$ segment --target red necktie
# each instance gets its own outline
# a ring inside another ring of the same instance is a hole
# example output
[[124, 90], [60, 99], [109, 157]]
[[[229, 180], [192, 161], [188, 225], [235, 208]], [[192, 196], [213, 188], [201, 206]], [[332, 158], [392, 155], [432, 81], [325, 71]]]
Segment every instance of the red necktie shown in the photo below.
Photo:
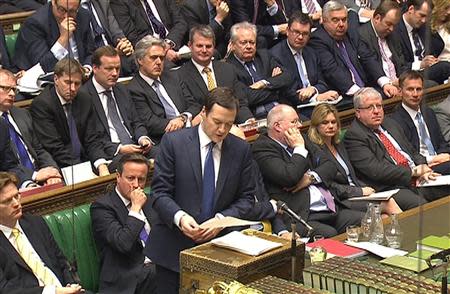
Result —
[[385, 147], [388, 153], [395, 162], [399, 165], [409, 168], [408, 159], [398, 151], [392, 143], [384, 133], [377, 129], [378, 130], [374, 130], [374, 131], [378, 136]]

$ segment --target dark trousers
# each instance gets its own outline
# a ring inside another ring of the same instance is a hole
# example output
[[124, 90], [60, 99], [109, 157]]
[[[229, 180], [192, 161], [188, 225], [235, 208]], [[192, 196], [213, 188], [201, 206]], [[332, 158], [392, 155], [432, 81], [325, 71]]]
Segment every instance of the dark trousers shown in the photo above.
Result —
[[178, 294], [179, 292], [180, 280], [180, 274], [177, 272], [175, 272], [166, 268], [156, 265], [156, 289], [157, 289], [156, 293], [159, 294]]
[[143, 265], [143, 270], [139, 278], [136, 288], [135, 294], [147, 294], [156, 293], [156, 282], [155, 278], [156, 274], [155, 265], [151, 263]]

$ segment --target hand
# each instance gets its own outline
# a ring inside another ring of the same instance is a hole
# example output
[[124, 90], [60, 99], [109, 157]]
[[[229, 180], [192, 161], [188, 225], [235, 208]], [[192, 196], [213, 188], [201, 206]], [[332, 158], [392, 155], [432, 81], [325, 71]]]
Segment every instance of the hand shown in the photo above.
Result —
[[284, 35], [285, 35], [287, 30], [288, 24], [286, 23], [282, 24], [281, 24], [277, 26], [278, 28], [279, 34]]
[[143, 151], [139, 145], [131, 144], [127, 144], [125, 145], [121, 145], [119, 151], [120, 154], [137, 153], [142, 153], [142, 151]]
[[171, 119], [167, 125], [165, 129], [165, 131], [166, 133], [174, 131], [180, 129], [182, 129], [184, 126], [185, 125], [181, 117], [176, 117], [172, 119]]
[[282, 71], [280, 67], [275, 67], [272, 72], [272, 77], [274, 77], [278, 75], [282, 74]]
[[438, 62], [438, 59], [432, 55], [426, 55], [422, 60], [420, 64], [420, 68], [423, 69], [425, 69], [433, 65]]
[[84, 293], [84, 290], [80, 285], [76, 284], [69, 285], [71, 284], [69, 284], [65, 287], [57, 287], [55, 293], [58, 294], [71, 294]]
[[90, 79], [89, 78], [92, 72], [92, 69], [91, 68], [87, 66], [83, 66], [84, 75], [83, 79], [84, 77], [84, 80]]
[[25, 70], [21, 70], [15, 74], [14, 75], [17, 80], [20, 80], [18, 79], [22, 78], [26, 71]]
[[432, 171], [430, 167], [426, 164], [423, 164], [416, 166], [413, 168], [412, 169], [412, 173], [411, 177], [420, 177], [426, 173], [427, 173]]
[[152, 142], [149, 140], [145, 138], [140, 141], [140, 143], [141, 149], [143, 154], [147, 154], [151, 149], [153, 146]]
[[315, 13], [311, 14], [309, 14], [310, 18], [314, 21], [317, 21], [321, 19], [322, 15], [321, 11], [316, 11]]
[[200, 113], [196, 115], [191, 121], [191, 126], [195, 126], [201, 123], [202, 119], [202, 117]]
[[130, 41], [125, 37], [120, 39], [119, 38], [117, 45], [116, 44], [116, 49], [119, 53], [120, 54], [126, 56], [130, 56], [134, 51], [133, 47]]
[[106, 164], [101, 164], [98, 166], [98, 170], [99, 176], [105, 176], [110, 175], [110, 173]]
[[304, 101], [309, 99], [316, 93], [316, 89], [314, 87], [310, 86], [308, 86], [308, 87], [300, 89], [297, 91], [298, 97], [300, 101]]
[[[282, 233], [279, 237], [280, 237], [286, 240], [292, 240], [292, 233], [290, 232], [286, 232]], [[301, 238], [300, 237], [298, 234], [299, 233], [295, 233], [295, 238], [296, 240]]]
[[428, 165], [431, 167], [445, 162], [450, 161], [450, 154], [448, 153], [441, 153], [437, 155], [432, 157], [431, 163]]
[[216, 8], [216, 15], [215, 20], [220, 23], [222, 23], [228, 15], [229, 13], [229, 9], [228, 4], [224, 1], [219, 1], [221, 0], [217, 1], [215, 8]]
[[60, 35], [57, 41], [65, 48], [67, 48], [69, 44], [69, 40], [71, 36], [72, 37], [73, 33], [76, 29], [77, 24], [76, 23], [75, 19], [71, 17], [66, 17], [68, 18], [63, 19], [61, 23], [58, 24], [59, 30]]
[[293, 187], [287, 188], [285, 190], [292, 193], [295, 193], [311, 185], [311, 179], [309, 174], [305, 173], [298, 183]]
[[190, 215], [186, 214], [185, 214], [181, 217], [180, 222], [180, 227], [183, 234], [195, 241], [201, 233], [203, 231], [199, 226], [195, 220]]
[[62, 182], [62, 179], [61, 178], [51, 177], [52, 178], [48, 178], [45, 182], [45, 185], [48, 185], [60, 183]]
[[196, 240], [195, 238], [196, 243], [202, 243], [210, 240], [214, 238], [223, 228], [208, 228], [210, 229], [205, 229], [201, 231], [201, 233], [197, 236]]
[[369, 187], [362, 187], [362, 190], [363, 196], [368, 196], [376, 192], [375, 191], [373, 188]]
[[285, 131], [284, 136], [287, 142], [288, 146], [293, 148], [298, 147], [303, 147], [305, 143], [303, 137], [300, 132], [299, 129], [294, 127], [295, 128], [289, 128], [289, 129]]
[[36, 176], [36, 182], [42, 182], [46, 181], [50, 178], [57, 178], [61, 179], [61, 174], [60, 176], [59, 170], [54, 167], [46, 167], [37, 171]]
[[328, 91], [317, 95], [316, 100], [318, 101], [332, 101], [338, 99], [339, 95], [337, 91], [331, 90]]
[[135, 212], [139, 212], [147, 201], [147, 197], [142, 188], [138, 187], [130, 192], [130, 196], [131, 206], [130, 210]]
[[180, 58], [178, 53], [172, 49], [168, 49], [166, 53], [166, 59], [167, 59], [172, 62], [175, 62], [179, 60]]
[[425, 182], [432, 181], [436, 180], [437, 177], [441, 175], [441, 174], [431, 171], [425, 173], [417, 179], [416, 184], [420, 184]]
[[248, 87], [252, 88], [250, 89], [258, 90], [266, 88], [266, 84], [261, 80], [261, 81], [256, 82]]
[[264, 0], [265, 4], [266, 3], [268, 7], [270, 7], [276, 3], [276, 1], [274, 0]]
[[388, 83], [383, 86], [383, 90], [384, 94], [388, 97], [393, 97], [398, 94], [398, 89], [397, 87], [393, 85]]
[[359, 14], [363, 17], [369, 18], [371, 19], [373, 18], [374, 10], [364, 9], [361, 10], [363, 11]]

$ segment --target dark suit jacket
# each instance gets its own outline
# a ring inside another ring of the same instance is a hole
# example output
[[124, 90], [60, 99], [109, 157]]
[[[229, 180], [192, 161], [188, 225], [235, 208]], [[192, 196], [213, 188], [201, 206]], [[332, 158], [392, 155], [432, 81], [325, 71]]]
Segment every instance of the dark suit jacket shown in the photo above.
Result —
[[[131, 96], [136, 106], [136, 109], [140, 119], [144, 122], [147, 132], [156, 142], [159, 142], [162, 136], [165, 132], [165, 129], [170, 120], [166, 116], [163, 106], [154, 89], [137, 73], [127, 86]], [[193, 114], [198, 110], [193, 105], [194, 98], [189, 93], [181, 82], [177, 72], [167, 71], [162, 74], [160, 78], [165, 89], [180, 113], [187, 112]]]
[[252, 144], [253, 155], [259, 166], [264, 179], [266, 189], [270, 197], [284, 202], [294, 211], [307, 221], [309, 215], [310, 201], [309, 189], [305, 188], [295, 193], [288, 192], [284, 189], [295, 186], [305, 173], [310, 169], [316, 172], [325, 184], [336, 174], [336, 167], [330, 160], [324, 157], [321, 150], [315, 145], [305, 138], [305, 145], [308, 152], [307, 159], [299, 154], [293, 154], [291, 157], [284, 148], [277, 142], [265, 134], [259, 136], [257, 140]]
[[[110, 5], [113, 12], [116, 17], [117, 21], [127, 37], [134, 45], [144, 36], [153, 33], [152, 27], [143, 6], [139, 0], [110, 0]], [[179, 49], [183, 44], [182, 44], [184, 36], [187, 30], [187, 25], [175, 0], [155, 0], [154, 2], [161, 20], [168, 31], [166, 38], [172, 40], [176, 45], [175, 49]]]
[[[69, 283], [77, 283], [74, 279], [70, 264], [67, 259], [61, 251], [52, 235], [52, 234], [42, 217], [38, 216], [24, 215], [19, 221], [20, 225], [34, 249], [47, 267], [54, 273], [63, 286]], [[34, 288], [39, 287], [38, 281], [32, 271], [8, 240], [4, 234], [0, 234], [0, 246], [13, 261], [13, 264], [10, 269], [9, 273], [14, 279], [14, 284], [20, 288]]]
[[[47, 3], [26, 20], [19, 31], [16, 43], [14, 60], [15, 58], [17, 67], [27, 70], [39, 62], [44, 72], [51, 72], [58, 61], [50, 50], [60, 36], [58, 25], [56, 20], [52, 12], [52, 7], [51, 3]], [[82, 65], [91, 64], [91, 55], [94, 48], [94, 44], [90, 30], [89, 22], [90, 18], [88, 13], [85, 9], [80, 9], [77, 14], [76, 21], [77, 27], [74, 33], [74, 37], [77, 45], [79, 60]]]
[[445, 100], [438, 104], [434, 110], [435, 113], [440, 126], [440, 128], [445, 140], [450, 143], [450, 96], [448, 96]]
[[[422, 104], [420, 107], [423, 118], [427, 126], [432, 144], [435, 149], [436, 153], [450, 153], [450, 143], [446, 142], [440, 130], [438, 122], [435, 114], [433, 110], [425, 104]], [[400, 103], [396, 108], [395, 112], [390, 116], [395, 120], [403, 127], [403, 131], [407, 138], [414, 148], [415, 152], [420, 152], [420, 145], [418, 133], [413, 121], [408, 113]]]
[[[253, 116], [248, 106], [248, 95], [245, 85], [238, 81], [237, 74], [234, 66], [224, 62], [218, 61], [213, 61], [212, 64], [214, 71], [216, 82], [218, 87], [229, 87], [233, 89], [236, 96], [239, 99], [240, 107], [236, 121], [240, 123]], [[207, 86], [192, 61], [187, 61], [179, 70], [179, 75], [182, 80], [183, 85], [189, 92], [192, 97], [194, 97], [194, 110], [193, 116], [197, 115], [205, 104], [205, 100], [209, 92], [208, 91]]]
[[[65, 113], [54, 87], [50, 87], [45, 89], [40, 95], [34, 98], [30, 109], [33, 120], [33, 126], [36, 133], [45, 149], [52, 155], [60, 168], [80, 163], [77, 159], [72, 156], [72, 151], [69, 127]], [[72, 103], [72, 112], [76, 123], [79, 139], [82, 146], [81, 161], [90, 160], [92, 163], [101, 158], [110, 159], [104, 152], [105, 136], [97, 131], [96, 125], [101, 123], [96, 118], [94, 113], [92, 101], [89, 97], [79, 93], [74, 99]]]
[[[153, 207], [156, 213], [147, 245], [144, 250], [145, 254], [156, 264], [174, 271], [179, 271], [179, 251], [195, 246], [194, 241], [183, 234], [173, 222], [175, 213], [181, 209], [199, 221], [202, 192], [202, 176], [198, 126], [166, 134], [162, 139], [160, 152], [155, 161], [155, 166], [152, 183], [153, 193]], [[220, 168], [216, 185], [213, 214], [220, 213], [225, 216], [231, 216], [241, 218], [251, 209], [254, 203], [255, 188], [254, 181], [250, 181], [252, 174], [252, 159], [249, 145], [242, 140], [230, 134], [224, 140], [222, 146]]]
[[34, 165], [37, 170], [49, 166], [58, 167], [57, 163], [56, 163], [52, 157], [44, 148], [40, 142], [36, 134], [33, 129], [32, 120], [31, 116], [28, 110], [22, 108], [18, 108], [14, 106], [10, 109], [10, 113], [17, 125], [22, 135], [21, 137], [27, 147], [28, 151], [34, 160]]
[[[371, 21], [369, 21], [359, 26], [359, 34], [361, 39], [372, 53], [375, 53], [376, 59], [380, 66], [382, 67], [382, 57], [379, 46], [378, 42], [378, 38], [375, 33]], [[396, 69], [397, 77], [402, 73], [410, 69], [410, 65], [406, 62], [402, 52], [401, 43], [400, 45], [399, 39], [394, 39], [392, 33], [386, 37], [386, 42], [389, 48], [392, 53], [391, 59]]]
[[117, 44], [117, 40], [126, 36], [120, 27], [110, 7], [110, 0], [91, 0], [96, 12], [100, 22], [105, 32], [105, 36], [109, 44], [115, 47]]
[[[136, 143], [141, 136], [147, 136], [147, 132], [136, 111], [136, 108], [126, 86], [118, 83], [113, 88], [114, 97], [125, 126], [131, 135], [131, 139]], [[108, 138], [110, 138], [109, 128], [106, 115], [97, 92], [93, 84], [92, 79], [91, 79], [83, 85], [80, 94], [90, 97], [94, 106], [93, 108], [93, 112], [97, 117], [96, 121], [101, 122], [97, 126], [100, 133], [106, 133]], [[106, 145], [105, 151], [109, 157], [113, 157], [117, 149], [118, 145], [117, 143], [112, 143], [109, 139], [109, 144]]]
[[[305, 87], [302, 82], [298, 71], [297, 64], [288, 45], [287, 41], [282, 41], [270, 49], [270, 52], [275, 59], [288, 71], [289, 75], [294, 78], [294, 86], [293, 91], [296, 91]], [[329, 90], [329, 88], [324, 79], [320, 65], [320, 62], [316, 54], [313, 49], [309, 47], [302, 48], [302, 54], [305, 64], [309, 82], [313, 86], [317, 89], [320, 94]], [[294, 104], [298, 104], [299, 100], [295, 98]]]
[[[319, 58], [321, 67], [327, 83], [331, 88], [336, 89], [341, 94], [345, 94], [350, 88], [354, 84], [352, 80], [351, 73], [347, 66], [343, 57], [335, 41], [325, 30], [321, 25], [312, 35], [309, 45], [316, 51]], [[356, 33], [349, 31], [344, 39], [344, 43], [346, 47], [349, 57], [366, 86], [371, 84], [376, 85], [377, 79], [385, 75], [382, 68], [375, 58], [375, 55], [360, 40]]]
[[18, 176], [19, 180], [19, 188], [22, 182], [27, 180], [31, 180], [33, 172], [25, 167], [20, 165], [11, 147], [10, 143], [9, 130], [8, 126], [3, 119], [0, 119], [0, 171], [14, 172]]
[[[258, 49], [253, 61], [256, 67], [256, 71], [262, 79], [264, 79], [270, 83], [270, 86], [265, 89], [255, 90], [248, 87], [253, 84], [252, 78], [245, 67], [236, 57], [232, 52], [227, 59], [227, 62], [234, 65], [236, 69], [238, 80], [247, 86], [248, 98], [249, 107], [252, 109], [258, 106], [274, 101], [278, 101], [282, 98], [293, 98], [289, 97], [285, 97], [286, 93], [292, 88], [293, 80], [289, 74], [269, 53], [266, 49]], [[275, 67], [279, 67], [282, 69], [282, 73], [272, 78], [272, 72]]]
[[[102, 293], [134, 293], [137, 285], [139, 276], [143, 270], [144, 259], [143, 248], [139, 235], [144, 227], [144, 222], [134, 217], [128, 215], [128, 210], [115, 190], [97, 199], [92, 205], [90, 209], [91, 213], [93, 234], [100, 255], [101, 265], [99, 283], [99, 291]], [[150, 205], [149, 201], [143, 206], [143, 211], [150, 223]]]
[[0, 65], [4, 68], [11, 70], [12, 68], [11, 60], [10, 59], [6, 44], [4, 32], [2, 27], [0, 24]]
[[[396, 186], [399, 187], [409, 187], [411, 176], [411, 169], [396, 165], [386, 150], [384, 146], [372, 130], [368, 128], [356, 119], [355, 119], [346, 133], [344, 141], [345, 146], [349, 154], [351, 154], [350, 160], [360, 179], [373, 188], [378, 191], [387, 189], [391, 189]], [[426, 158], [416, 152], [405, 136], [400, 126], [392, 119], [385, 117], [382, 127], [397, 141], [403, 151], [410, 155], [416, 165], [426, 163]]]

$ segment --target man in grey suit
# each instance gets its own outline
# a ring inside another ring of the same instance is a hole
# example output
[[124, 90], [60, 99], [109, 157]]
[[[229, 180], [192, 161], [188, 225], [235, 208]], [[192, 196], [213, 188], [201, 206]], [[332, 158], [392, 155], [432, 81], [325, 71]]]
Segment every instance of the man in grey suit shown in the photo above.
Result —
[[445, 100], [438, 104], [436, 108], [434, 110], [443, 135], [445, 140], [450, 143], [450, 94]]
[[56, 163], [48, 152], [42, 146], [32, 128], [32, 120], [30, 115], [27, 110], [18, 108], [13, 105], [15, 98], [15, 94], [17, 89], [15, 76], [7, 70], [0, 69], [0, 114], [2, 118], [8, 126], [12, 149], [17, 160], [24, 166], [29, 169], [34, 171], [32, 178], [35, 182], [49, 184], [61, 182], [61, 177]]

